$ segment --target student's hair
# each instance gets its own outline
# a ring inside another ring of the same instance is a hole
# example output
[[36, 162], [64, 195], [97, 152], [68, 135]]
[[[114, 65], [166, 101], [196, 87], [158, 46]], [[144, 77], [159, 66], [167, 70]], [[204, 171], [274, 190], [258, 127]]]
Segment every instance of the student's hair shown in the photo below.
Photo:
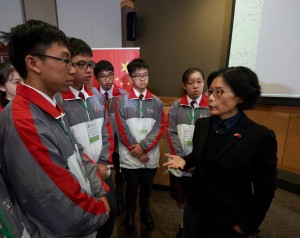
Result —
[[83, 40], [71, 37], [70, 39], [69, 37], [70, 47], [71, 57], [74, 57], [78, 55], [87, 56], [93, 56], [93, 53], [91, 47], [84, 41]]
[[114, 68], [112, 64], [108, 61], [104, 60], [100, 60], [102, 61], [97, 62], [94, 69], [94, 75], [97, 79], [99, 73], [103, 71], [110, 71], [114, 72]]
[[[7, 81], [9, 80], [10, 76], [15, 70], [15, 69], [11, 64], [7, 63], [0, 63], [0, 85], [4, 86]], [[0, 104], [3, 108], [5, 106], [7, 102], [4, 99], [6, 95], [6, 93], [0, 90]]]
[[208, 88], [211, 85], [213, 80], [217, 77], [222, 77], [226, 83], [234, 93], [237, 96], [242, 98], [243, 102], [238, 105], [239, 110], [245, 110], [253, 108], [256, 105], [260, 98], [261, 91], [261, 87], [259, 84], [258, 78], [255, 72], [248, 68], [241, 66], [236, 67], [225, 67], [211, 73], [207, 80]]
[[197, 67], [191, 67], [189, 68], [183, 73], [182, 78], [182, 82], [185, 86], [187, 82], [189, 77], [190, 77], [190, 75], [196, 72], [199, 72], [202, 76], [204, 80], [204, 72], [200, 69]]
[[132, 60], [127, 66], [128, 73], [131, 77], [133, 72], [134, 73], [136, 70], [140, 69], [145, 68], [148, 70], [149, 69], [148, 65], [143, 59], [139, 58], [136, 58]]
[[27, 72], [26, 65], [24, 60], [27, 55], [34, 54], [44, 54], [46, 49], [50, 47], [53, 43], [57, 43], [65, 46], [69, 49], [69, 42], [67, 36], [60, 30], [56, 27], [42, 21], [36, 20], [28, 20], [28, 21], [15, 27], [11, 28], [11, 31], [7, 33], [3, 32], [0, 38], [5, 42], [7, 42], [9, 57], [10, 61], [19, 73], [21, 77], [25, 79], [27, 76]]
[[0, 85], [4, 85], [8, 80], [10, 75], [11, 75], [12, 71], [13, 73], [15, 69], [11, 64], [4, 62], [5, 63], [0, 63]]

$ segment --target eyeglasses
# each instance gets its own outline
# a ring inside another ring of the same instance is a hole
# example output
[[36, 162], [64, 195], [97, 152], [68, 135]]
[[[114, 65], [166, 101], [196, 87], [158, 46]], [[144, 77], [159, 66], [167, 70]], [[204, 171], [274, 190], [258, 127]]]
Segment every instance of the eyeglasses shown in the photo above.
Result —
[[114, 73], [110, 73], [107, 75], [102, 74], [98, 76], [98, 79], [103, 80], [103, 81], [107, 79], [112, 79], [114, 77]]
[[89, 67], [92, 69], [94, 69], [95, 65], [95, 62], [91, 61], [87, 62], [89, 61], [79, 60], [81, 61], [73, 62], [72, 64], [75, 68], [75, 66], [81, 68], [81, 69], [85, 69], [85, 70]]
[[132, 78], [136, 80], [141, 80], [142, 78], [147, 79], [149, 78], [150, 74], [149, 73], [145, 73], [143, 74], [139, 74], [131, 75], [131, 79]]
[[217, 98], [221, 96], [225, 91], [222, 89], [208, 89], [207, 90], [206, 89], [204, 93], [208, 98], [212, 93], [214, 97]]
[[72, 61], [70, 59], [62, 58], [57, 57], [43, 54], [32, 54], [33, 56], [44, 57], [50, 58], [61, 61], [65, 63], [66, 63], [66, 68], [69, 69], [70, 69], [70, 68], [72, 65]]

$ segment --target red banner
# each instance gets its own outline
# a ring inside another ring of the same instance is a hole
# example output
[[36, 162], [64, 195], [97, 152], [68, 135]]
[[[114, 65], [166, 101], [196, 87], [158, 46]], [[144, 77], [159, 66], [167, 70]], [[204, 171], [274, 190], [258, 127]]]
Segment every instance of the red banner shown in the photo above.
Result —
[[[119, 48], [113, 49], [97, 48], [93, 48], [93, 59], [96, 63], [101, 60], [106, 60], [110, 62], [111, 62], [114, 67], [114, 83], [128, 91], [133, 87], [129, 81], [129, 79], [127, 69], [127, 64], [132, 60], [139, 57], [140, 49], [141, 48]], [[93, 87], [99, 87], [99, 84], [97, 80], [93, 77], [92, 84]]]

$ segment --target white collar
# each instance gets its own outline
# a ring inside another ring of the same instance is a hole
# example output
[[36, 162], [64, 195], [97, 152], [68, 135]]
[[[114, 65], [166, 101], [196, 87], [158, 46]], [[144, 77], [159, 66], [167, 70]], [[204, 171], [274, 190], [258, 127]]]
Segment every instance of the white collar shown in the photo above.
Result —
[[105, 90], [100, 86], [100, 93], [104, 95], [105, 95], [105, 92], [109, 93], [108, 94], [109, 99], [113, 97], [113, 91], [114, 85], [112, 85], [112, 87], [108, 90], [107, 91]]
[[82, 92], [83, 93], [85, 98], [88, 98], [89, 96], [84, 88], [84, 85], [80, 91], [79, 91], [76, 89], [70, 86], [71, 87], [69, 87], [71, 91], [76, 97], [76, 98], [81, 99], [79, 96], [79, 93]]
[[145, 89], [142, 93], [138, 92], [134, 87], [133, 89], [135, 94], [137, 98], [138, 98], [140, 94], [143, 94], [144, 95], [143, 99], [144, 101], [147, 91], [147, 89]]
[[28, 87], [34, 90], [42, 96], [48, 101], [55, 107], [56, 107], [56, 103], [57, 105], [55, 98], [53, 98], [55, 97], [51, 98], [49, 96], [35, 88], [24, 83], [23, 85]]
[[189, 106], [192, 101], [196, 101], [196, 104], [194, 104], [194, 107], [199, 107], [201, 99], [202, 99], [202, 94], [195, 100], [191, 99], [188, 95], [186, 95], [188, 102]]

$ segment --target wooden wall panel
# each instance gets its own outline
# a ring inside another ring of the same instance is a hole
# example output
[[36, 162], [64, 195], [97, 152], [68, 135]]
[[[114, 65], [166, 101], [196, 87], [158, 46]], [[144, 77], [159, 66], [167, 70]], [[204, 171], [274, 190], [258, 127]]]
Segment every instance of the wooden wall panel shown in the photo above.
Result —
[[160, 165], [158, 168], [156, 175], [154, 179], [154, 184], [164, 185], [165, 186], [169, 186], [169, 175], [170, 174], [166, 173], [167, 168], [163, 166], [162, 167], [163, 163], [167, 162], [167, 158], [163, 154], [167, 152], [167, 140], [165, 136], [163, 137], [162, 137], [159, 145], [160, 147]]
[[250, 111], [245, 111], [246, 115], [253, 120], [258, 123], [266, 126], [274, 131], [276, 135], [278, 146], [277, 157], [278, 155], [278, 165], [281, 166], [282, 164], [286, 141], [288, 126], [289, 125], [290, 113], [284, 112], [269, 111], [253, 110], [248, 110]]
[[289, 126], [287, 134], [287, 138], [283, 160], [282, 166], [287, 169], [291, 171], [296, 172], [300, 174], [300, 154], [299, 150], [300, 146], [300, 114], [291, 114], [291, 117]]
[[[157, 171], [156, 175], [154, 179], [154, 184], [169, 186], [169, 177], [168, 173], [165, 173], [167, 169], [167, 168], [163, 166], [163, 163], [167, 162], [167, 158], [163, 155], [167, 152], [167, 141], [165, 133], [165, 130], [160, 141], [160, 145], [159, 143], [160, 149], [160, 165]], [[165, 122], [166, 122], [169, 109], [170, 106], [164, 102], [165, 107], [164, 105]]]

